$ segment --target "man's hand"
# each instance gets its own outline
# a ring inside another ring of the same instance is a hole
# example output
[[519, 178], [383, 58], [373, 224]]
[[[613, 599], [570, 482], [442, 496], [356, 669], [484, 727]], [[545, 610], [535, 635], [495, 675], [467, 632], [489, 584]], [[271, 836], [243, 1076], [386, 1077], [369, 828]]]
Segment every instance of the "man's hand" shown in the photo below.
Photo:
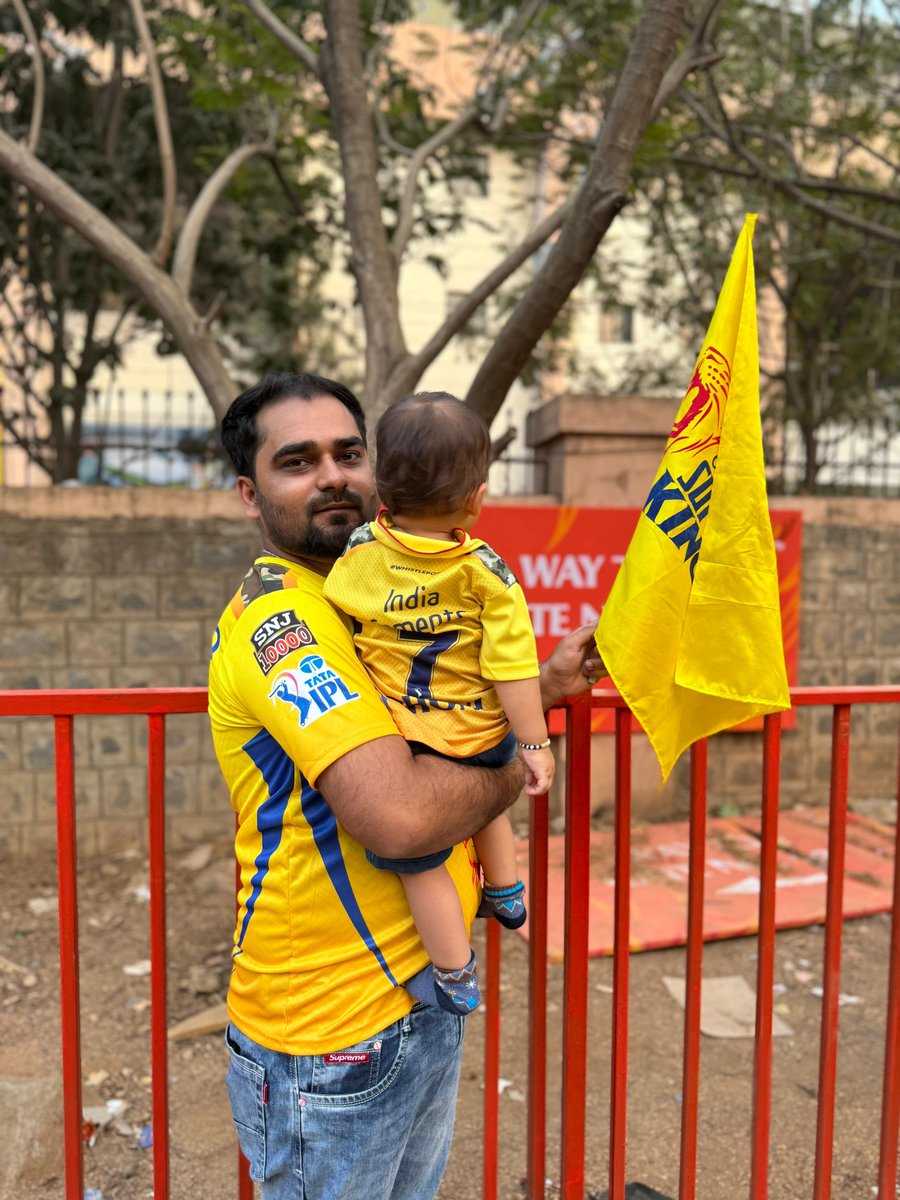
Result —
[[583, 626], [560, 641], [547, 660], [540, 665], [541, 697], [545, 710], [565, 697], [577, 695], [593, 687], [606, 672], [594, 641], [595, 623]]

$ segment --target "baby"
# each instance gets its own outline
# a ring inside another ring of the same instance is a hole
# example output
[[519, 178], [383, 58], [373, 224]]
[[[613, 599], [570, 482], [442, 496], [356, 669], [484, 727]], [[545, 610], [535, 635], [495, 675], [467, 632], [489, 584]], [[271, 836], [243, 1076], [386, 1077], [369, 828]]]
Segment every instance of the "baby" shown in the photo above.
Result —
[[[541, 701], [535, 640], [524, 596], [511, 570], [485, 542], [468, 536], [483, 507], [491, 449], [488, 427], [473, 409], [447, 393], [418, 393], [399, 402], [383, 415], [376, 430], [376, 482], [383, 508], [376, 520], [357, 529], [326, 580], [325, 595], [355, 620], [355, 643], [362, 659], [414, 753], [435, 753], [480, 766], [503, 766], [520, 751], [526, 770], [526, 791], [541, 796], [551, 784], [555, 767]], [[406, 860], [382, 859], [366, 851], [370, 863], [400, 876], [420, 938], [432, 962], [437, 1003], [465, 1016], [480, 1003], [476, 967], [458, 894], [445, 865], [451, 848], [426, 857]], [[517, 876], [515, 844], [509, 819], [503, 814], [473, 836], [485, 879], [479, 915], [492, 916], [511, 929], [525, 921], [524, 886]]]

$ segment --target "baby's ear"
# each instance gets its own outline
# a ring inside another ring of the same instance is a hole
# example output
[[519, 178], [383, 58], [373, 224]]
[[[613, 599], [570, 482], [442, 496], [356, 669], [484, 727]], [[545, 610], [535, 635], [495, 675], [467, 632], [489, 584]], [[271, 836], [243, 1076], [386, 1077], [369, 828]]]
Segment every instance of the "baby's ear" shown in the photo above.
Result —
[[465, 511], [475, 516], [479, 514], [483, 505], [487, 490], [487, 482], [484, 482], [471, 492], [466, 498], [463, 505]]

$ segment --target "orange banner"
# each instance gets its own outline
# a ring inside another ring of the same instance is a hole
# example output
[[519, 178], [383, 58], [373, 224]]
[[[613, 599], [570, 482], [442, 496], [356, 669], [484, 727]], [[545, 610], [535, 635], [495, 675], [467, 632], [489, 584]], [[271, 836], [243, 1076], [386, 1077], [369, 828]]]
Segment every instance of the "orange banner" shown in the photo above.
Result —
[[[640, 513], [640, 509], [489, 505], [484, 508], [474, 533], [489, 543], [506, 561], [520, 581], [529, 605], [541, 659], [547, 656], [561, 637], [587, 623], [595, 623], [626, 551]], [[799, 511], [774, 510], [770, 513], [775, 541], [780, 588], [781, 614], [788, 680], [792, 686], [797, 683], [802, 517]], [[611, 709], [594, 713], [594, 731], [612, 731], [614, 717]], [[562, 716], [554, 713], [551, 731], [562, 731]], [[784, 727], [793, 725], [793, 713], [785, 713]], [[761, 721], [749, 722], [741, 729], [761, 728]]]

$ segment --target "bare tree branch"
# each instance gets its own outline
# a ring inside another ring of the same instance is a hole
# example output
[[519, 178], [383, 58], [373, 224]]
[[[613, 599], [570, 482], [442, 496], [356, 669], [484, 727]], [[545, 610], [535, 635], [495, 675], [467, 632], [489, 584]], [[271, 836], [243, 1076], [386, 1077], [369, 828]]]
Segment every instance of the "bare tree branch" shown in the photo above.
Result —
[[[789, 181], [798, 187], [813, 191], [821, 191], [896, 204], [900, 203], [900, 195], [873, 188], [867, 188], [815, 176], [798, 176]], [[692, 166], [719, 175], [725, 175], [750, 181], [758, 178], [757, 171], [722, 164], [720, 160], [710, 161], [698, 156], [674, 154], [671, 161], [686, 166]]]
[[394, 398], [410, 389], [453, 338], [466, 324], [479, 307], [534, 253], [557, 231], [574, 207], [575, 199], [573, 195], [543, 220], [457, 304], [441, 326], [432, 336], [423, 348], [398, 368], [398, 375], [402, 376], [403, 384], [393, 378], [389, 381], [388, 388]]
[[881, 153], [874, 147], [863, 142], [857, 137], [852, 136], [848, 139], [854, 148], [865, 153], [890, 170], [895, 180], [900, 174], [900, 164], [890, 159]]
[[[770, 143], [782, 152], [790, 166], [794, 177], [800, 175], [800, 166], [795, 149], [787, 137], [779, 132], [745, 125], [737, 122], [733, 127], [734, 132], [742, 137], [755, 137], [762, 141]], [[836, 175], [840, 170], [840, 156], [836, 166]]]
[[205, 314], [202, 316], [202, 324], [205, 329], [210, 329], [227, 298], [225, 291], [223, 289], [218, 290]]
[[176, 247], [172, 267], [172, 279], [186, 296], [190, 295], [199, 242], [206, 224], [215, 205], [240, 168], [254, 157], [271, 154], [273, 150], [271, 143], [252, 143], [237, 148], [224, 160], [206, 182], [194, 202], [183, 224]]
[[174, 149], [162, 77], [155, 48], [141, 0], [128, 0], [143, 52], [146, 58], [163, 179], [163, 214], [161, 230], [152, 258], [157, 265], [164, 266], [170, 253], [174, 233], [176, 197], [176, 173]]
[[313, 74], [316, 78], [321, 80], [321, 69], [318, 57], [312, 49], [288, 28], [262, 0], [246, 0], [247, 7], [270, 32], [280, 44], [297, 57]]
[[[395, 260], [399, 264], [407, 246], [413, 226], [415, 200], [418, 189], [418, 178], [427, 160], [477, 121], [492, 104], [497, 93], [501, 88], [509, 57], [516, 42], [542, 5], [543, 0], [531, 0], [517, 10], [514, 20], [492, 49], [480, 71], [471, 102], [457, 117], [447, 123], [413, 152], [407, 172], [403, 194], [399, 207], [397, 224], [391, 242], [391, 247]], [[505, 107], [501, 101], [489, 124], [489, 132], [496, 133], [502, 124]], [[386, 129], [386, 124], [376, 105], [376, 113], [381, 119], [381, 127]], [[495, 54], [500, 56], [501, 62], [495, 67], [492, 60]], [[394, 146], [398, 145], [388, 132]], [[494, 76], [486, 83], [488, 74]]]
[[110, 347], [118, 342], [120, 333], [126, 322], [132, 320], [134, 315], [133, 311], [132, 300], [123, 303], [113, 327], [107, 337], [107, 343]]
[[673, 231], [669, 213], [669, 205], [663, 202], [657, 209], [658, 217], [664, 233], [668, 250], [673, 256], [678, 267], [678, 272], [688, 295], [693, 294], [694, 290], [692, 278], [686, 259], [680, 248], [679, 239]]
[[80, 362], [76, 365], [63, 347], [66, 364], [74, 376], [77, 387], [84, 387], [92, 375], [96, 365], [100, 361], [101, 353], [99, 348], [94, 340], [96, 327], [101, 305], [101, 295], [96, 291], [91, 298], [87, 310], [84, 314], [85, 326], [82, 341], [82, 350]]
[[24, 380], [30, 364], [27, 356], [22, 353], [22, 349], [34, 349], [33, 343], [25, 336], [21, 320], [6, 296], [3, 296], [4, 304], [13, 316], [12, 324], [0, 324], [0, 340], [4, 348], [4, 369], [7, 374], [13, 373], [18, 377]]
[[[515, 16], [509, 27], [504, 31], [491, 49], [479, 74], [479, 82], [476, 88], [476, 95], [484, 95], [490, 90], [496, 90], [503, 78], [511, 55], [519, 39], [543, 5], [544, 0], [530, 0], [515, 10]], [[495, 54], [502, 56], [500, 64], [495, 67], [492, 61]], [[489, 73], [493, 76], [490, 84], [486, 86], [484, 82]]]
[[518, 431], [516, 427], [511, 425], [500, 437], [491, 441], [491, 451], [490, 458], [492, 463], [497, 461], [516, 438]]
[[292, 183], [286, 176], [277, 155], [273, 153], [268, 160], [277, 181], [294, 215], [298, 216], [303, 213], [304, 207]]
[[655, 119], [671, 97], [694, 70], [712, 65], [724, 56], [711, 49], [710, 42], [723, 7], [725, 0], [706, 0], [705, 5], [691, 33], [689, 40], [664, 73], [651, 108], [651, 121]]
[[28, 137], [25, 144], [29, 152], [36, 153], [42, 127], [46, 90], [44, 63], [40, 45], [40, 41], [23, 0], [12, 0], [13, 6], [32, 51], [32, 58], [34, 73], [34, 88], [31, 117]]
[[104, 152], [108, 160], [112, 162], [117, 152], [124, 108], [125, 91], [123, 80], [123, 64], [124, 48], [118, 40], [114, 50], [114, 60], [107, 93], [107, 108], [106, 129], [104, 139]]
[[342, 166], [346, 222], [350, 236], [352, 268], [359, 291], [366, 332], [366, 379], [363, 404], [371, 407], [392, 367], [408, 355], [400, 321], [396, 263], [387, 238], [382, 215], [382, 202], [377, 177], [377, 160], [373, 118], [369, 106], [361, 46], [359, 5], [353, 0], [331, 0], [325, 6], [324, 14], [328, 37], [322, 63], [324, 83], [329, 97]]
[[[46, 462], [46, 454], [41, 452], [45, 447], [45, 443], [34, 436], [20, 433], [17, 427], [17, 421], [25, 417], [34, 418], [33, 412], [23, 414], [9, 414], [3, 423], [3, 428], [11, 437], [14, 445], [21, 449], [26, 455], [28, 460], [43, 470], [52, 480], [52, 471]], [[28, 395], [23, 388], [23, 397]]]
[[0, 168], [21, 183], [61, 220], [93, 246], [104, 259], [127, 279], [166, 326], [196, 375], [217, 417], [222, 416], [235, 392], [234, 385], [225, 368], [220, 349], [208, 331], [203, 329], [200, 319], [187, 298], [164, 271], [111, 221], [35, 157], [0, 129]]
[[[0, 324], [0, 329], [5, 337], [9, 337], [11, 331], [15, 332], [18, 351], [29, 351], [33, 354], [39, 354], [44, 353], [45, 347], [32, 338], [28, 331], [28, 322], [23, 315], [20, 302], [14, 303], [4, 287], [1, 297], [3, 305], [10, 315], [11, 320]], [[7, 340], [5, 362], [12, 363], [19, 363], [23, 372], [29, 365], [29, 357], [28, 353], [14, 354], [10, 344]]]
[[[376, 0], [369, 25], [372, 35], [372, 43], [365, 57], [364, 68], [366, 78], [371, 80], [376, 78], [379, 58], [384, 56], [384, 47], [388, 40], [383, 32], [379, 27], [383, 18], [385, 5], [384, 0]], [[407, 152], [394, 140], [387, 128], [387, 124], [377, 99], [373, 107], [379, 132], [383, 128], [388, 139], [401, 154]]]
[[390, 244], [395, 260], [399, 264], [407, 246], [414, 222], [414, 205], [418, 187], [418, 177], [426, 161], [477, 120], [479, 115], [479, 107], [472, 105], [453, 120], [449, 122], [419, 146], [412, 155], [398, 212], [398, 221]]
[[393, 135], [389, 129], [385, 115], [380, 106], [377, 102], [374, 106], [374, 116], [379, 138], [387, 148], [397, 155], [410, 158], [414, 155], [415, 151], [399, 142]]
[[900, 245], [900, 231], [875, 223], [809, 197], [797, 183], [783, 178], [770, 170], [766, 163], [744, 145], [727, 121], [724, 129], [717, 124], [701, 103], [692, 97], [686, 97], [687, 102], [697, 117], [715, 137], [731, 148], [735, 154], [749, 165], [756, 176], [810, 210], [818, 213], [829, 220], [895, 245]]
[[673, 58], [684, 11], [684, 0], [646, 0], [592, 157], [558, 237], [544, 263], [495, 340], [478, 371], [468, 393], [468, 402], [490, 422], [519, 373], [542, 335], [547, 331], [586, 269], [592, 257], [617, 214], [625, 207], [635, 151], [653, 116], [653, 106], [664, 75]]

